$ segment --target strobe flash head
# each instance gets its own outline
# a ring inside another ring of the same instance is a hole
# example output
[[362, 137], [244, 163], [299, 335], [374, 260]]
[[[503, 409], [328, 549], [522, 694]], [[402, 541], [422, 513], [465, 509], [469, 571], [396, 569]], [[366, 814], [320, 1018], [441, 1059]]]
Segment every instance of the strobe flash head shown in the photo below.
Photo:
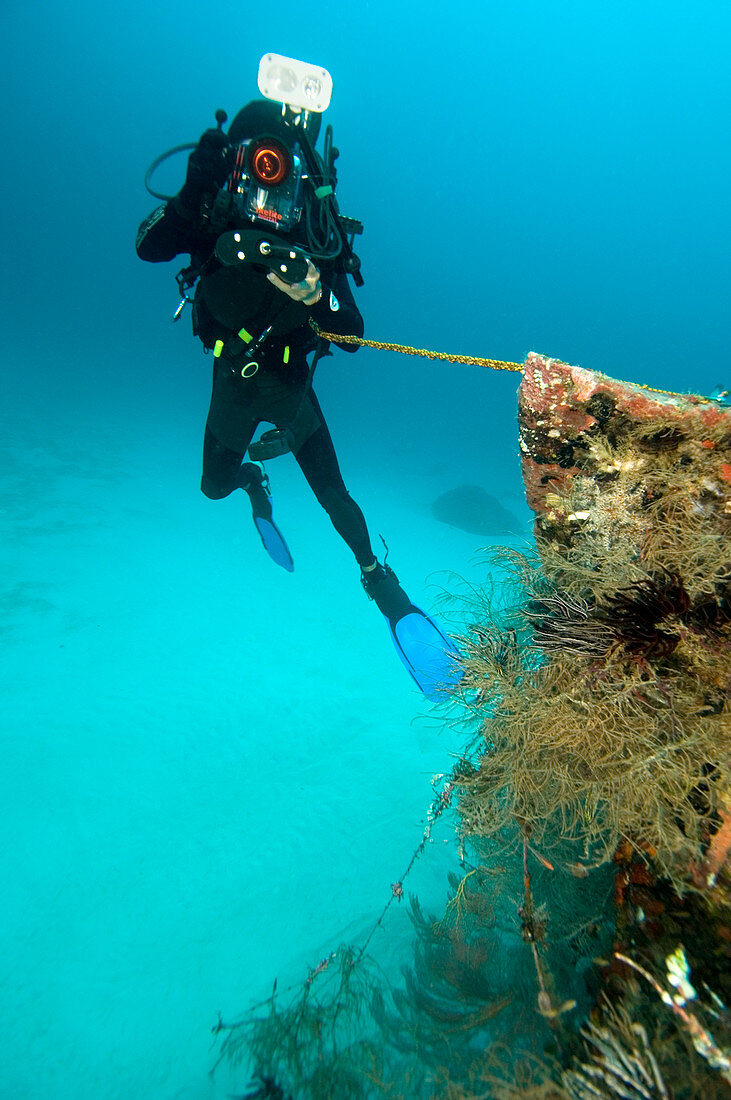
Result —
[[332, 91], [332, 78], [326, 69], [270, 52], [262, 57], [259, 65], [258, 80], [259, 90], [264, 97], [287, 105], [297, 111], [310, 111], [321, 113], [325, 111], [330, 103]]
[[284, 145], [272, 138], [263, 137], [251, 143], [248, 153], [249, 167], [252, 177], [263, 187], [276, 187], [282, 184], [290, 175], [292, 166], [291, 155]]

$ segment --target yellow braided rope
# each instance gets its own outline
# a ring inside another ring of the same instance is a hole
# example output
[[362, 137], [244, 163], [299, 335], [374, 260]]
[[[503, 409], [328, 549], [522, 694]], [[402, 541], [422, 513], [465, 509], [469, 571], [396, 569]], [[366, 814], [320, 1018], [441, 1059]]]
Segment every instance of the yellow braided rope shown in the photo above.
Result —
[[[395, 343], [370, 340], [351, 335], [341, 335], [323, 331], [311, 317], [309, 323], [319, 338], [332, 342], [350, 344], [387, 351], [468, 365], [474, 365], [499, 370], [522, 372], [525, 366], [521, 363], [433, 351]], [[641, 383], [633, 382], [623, 384], [636, 386], [648, 391], [675, 397], [687, 398], [691, 396], [704, 403], [711, 403], [711, 399], [701, 395], [683, 394], [654, 387]]]
[[523, 372], [523, 364], [505, 361], [440, 352], [400, 344], [369, 340], [350, 335], [343, 336], [322, 331], [311, 318], [310, 325], [319, 337], [332, 342], [353, 344], [382, 350], [423, 357], [434, 360], [440, 360], [469, 365], [475, 365], [495, 369]]

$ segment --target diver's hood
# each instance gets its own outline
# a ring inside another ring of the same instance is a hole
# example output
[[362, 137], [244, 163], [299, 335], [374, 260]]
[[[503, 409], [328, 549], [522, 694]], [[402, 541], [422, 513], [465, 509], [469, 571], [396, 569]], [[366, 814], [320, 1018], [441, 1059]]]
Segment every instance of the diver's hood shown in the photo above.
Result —
[[[242, 108], [234, 118], [228, 130], [228, 136], [231, 144], [238, 144], [250, 138], [265, 134], [279, 139], [291, 150], [300, 128], [288, 125], [282, 116], [282, 106], [277, 102], [263, 99], [252, 101]], [[313, 111], [310, 115], [307, 135], [313, 148], [316, 143], [321, 123], [321, 115]]]

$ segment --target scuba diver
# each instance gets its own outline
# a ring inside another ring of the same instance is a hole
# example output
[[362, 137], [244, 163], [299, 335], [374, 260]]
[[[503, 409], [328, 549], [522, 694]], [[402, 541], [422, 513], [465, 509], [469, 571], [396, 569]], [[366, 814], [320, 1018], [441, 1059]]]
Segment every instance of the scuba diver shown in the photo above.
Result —
[[[432, 685], [413, 667], [424, 663], [424, 645], [434, 647], [433, 630], [439, 633], [439, 653], [450, 644], [427, 616], [412, 604], [389, 565], [376, 559], [362, 511], [346, 490], [328, 428], [312, 386], [313, 368], [330, 347], [317, 333], [362, 337], [364, 324], [346, 276], [363, 283], [351, 239], [363, 226], [339, 214], [334, 194], [336, 180], [331, 127], [327, 127], [324, 156], [315, 151], [321, 114], [294, 110], [286, 104], [262, 98], [243, 106], [224, 133], [225, 111], [216, 112], [218, 126], [205, 131], [189, 157], [185, 182], [179, 193], [162, 204], [140, 224], [135, 249], [142, 260], [162, 263], [187, 252], [192, 263], [177, 276], [182, 296], [175, 320], [189, 301], [192, 305], [193, 331], [213, 354], [213, 390], [204, 435], [201, 492], [216, 501], [241, 488], [247, 493], [262, 544], [274, 561], [289, 572], [294, 568], [289, 548], [274, 520], [268, 480], [259, 461], [291, 450], [314, 494], [355, 557], [365, 591], [386, 618], [403, 662], [426, 693]], [[251, 441], [261, 421], [276, 425], [255, 442]], [[345, 342], [337, 345], [351, 354], [358, 347]], [[443, 679], [441, 668], [431, 679]], [[147, 171], [149, 176], [166, 153]]]

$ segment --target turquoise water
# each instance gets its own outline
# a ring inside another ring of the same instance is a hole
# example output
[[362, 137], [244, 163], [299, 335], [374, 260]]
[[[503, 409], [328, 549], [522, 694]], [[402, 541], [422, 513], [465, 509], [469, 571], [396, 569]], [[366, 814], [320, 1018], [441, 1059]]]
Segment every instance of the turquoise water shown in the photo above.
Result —
[[[183, 326], [171, 327], [176, 265], [142, 265], [132, 250], [135, 227], [154, 204], [141, 185], [149, 160], [171, 145], [196, 139], [221, 106], [230, 114], [255, 94], [258, 58], [269, 49], [321, 63], [332, 72], [342, 211], [364, 220], [362, 309], [371, 338], [519, 361], [532, 349], [650, 385], [707, 392], [723, 381], [729, 282], [728, 8], [722, 3], [491, 3], [255, 7], [214, 2], [204, 10], [186, 2], [162, 7], [9, 6], [2, 15], [4, 257], [1, 516], [3, 893], [0, 974], [3, 1011], [0, 1095], [11, 1100], [201, 1099], [246, 1089], [241, 1078], [209, 1080], [212, 1025], [269, 992], [273, 979], [296, 981], [344, 938], [365, 939], [422, 835], [433, 773], [449, 770], [460, 738], [433, 719], [394, 656], [383, 621], [359, 588], [357, 570], [288, 457], [270, 464], [276, 514], [296, 559], [292, 577], [278, 571], [261, 550], [242, 498], [213, 504], [198, 493], [200, 443], [209, 390], [209, 366]], [[463, 484], [481, 484], [531, 530], [522, 497], [515, 428], [516, 376], [361, 351], [324, 362], [316, 380], [348, 485], [412, 596], [431, 611], [449, 571], [483, 581], [476, 549], [487, 540], [435, 520], [430, 507], [439, 495]], [[444, 824], [411, 883], [429, 905], [442, 906], [452, 842]], [[410, 942], [404, 913], [390, 925], [388, 952]]]

